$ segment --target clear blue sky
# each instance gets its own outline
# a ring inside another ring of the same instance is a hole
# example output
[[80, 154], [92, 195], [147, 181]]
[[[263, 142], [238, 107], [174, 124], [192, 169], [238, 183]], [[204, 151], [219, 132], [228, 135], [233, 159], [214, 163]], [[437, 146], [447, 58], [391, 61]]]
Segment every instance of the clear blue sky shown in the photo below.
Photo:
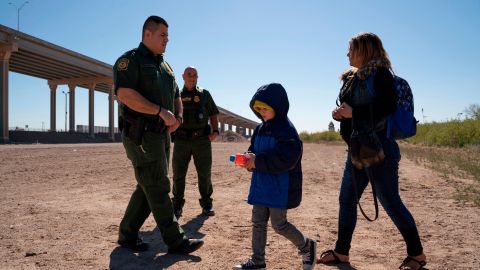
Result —
[[[99, 60], [111, 64], [124, 52], [139, 45], [142, 23], [150, 15], [160, 15], [168, 21], [170, 38], [165, 57], [175, 70], [178, 85], [184, 85], [181, 76], [186, 65], [195, 65], [199, 72], [199, 85], [211, 91], [217, 105], [251, 119], [257, 120], [247, 105], [257, 87], [270, 82], [280, 82], [288, 91], [290, 102], [289, 116], [299, 131], [321, 131], [327, 129], [340, 85], [339, 74], [348, 67], [347, 51], [349, 39], [357, 33], [367, 31], [376, 33], [381, 37], [393, 63], [396, 73], [408, 80], [414, 92], [416, 116], [419, 121], [442, 121], [458, 117], [469, 104], [480, 104], [479, 70], [480, 56], [480, 0], [381, 1], [377, 0], [352, 1], [216, 0], [194, 1], [179, 0], [173, 1], [86, 0], [78, 1], [44, 0], [30, 0], [20, 12], [20, 31]], [[49, 127], [49, 89], [46, 81], [10, 72], [10, 123], [10, 127], [28, 125], [33, 128]], [[12, 2], [20, 7], [24, 0], [1, 0], [0, 5], [0, 24], [17, 29], [17, 8], [7, 3]], [[76, 124], [88, 124], [88, 93], [86, 89], [76, 88]], [[108, 106], [106, 94], [97, 93], [95, 97], [95, 125], [108, 126]], [[57, 97], [57, 128], [63, 128], [65, 99], [61, 92], [67, 87], [59, 87]]]

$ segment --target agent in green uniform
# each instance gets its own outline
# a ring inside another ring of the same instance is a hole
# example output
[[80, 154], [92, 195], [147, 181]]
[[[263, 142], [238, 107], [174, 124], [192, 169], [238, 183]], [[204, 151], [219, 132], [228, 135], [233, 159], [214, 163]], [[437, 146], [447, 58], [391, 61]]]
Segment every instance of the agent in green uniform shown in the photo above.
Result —
[[197, 70], [193, 67], [187, 67], [184, 72], [183, 76], [184, 82], [184, 87], [181, 92], [181, 98], [183, 106], [183, 122], [175, 133], [173, 156], [172, 160], [173, 172], [173, 203], [177, 220], [182, 214], [182, 209], [184, 205], [185, 178], [191, 157], [193, 156], [194, 163], [197, 171], [199, 191], [201, 196], [200, 201], [203, 214], [210, 216], [215, 214], [212, 204], [212, 200], [211, 196], [213, 192], [211, 179], [212, 153], [211, 142], [219, 135], [217, 114], [218, 115], [219, 111], [212, 97], [208, 91], [197, 86], [198, 75]]
[[169, 253], [187, 254], [196, 250], [203, 245], [203, 239], [190, 239], [186, 238], [174, 215], [172, 202], [169, 196], [170, 184], [167, 172], [168, 165], [167, 152], [169, 145], [169, 136], [167, 132], [174, 132], [181, 123], [182, 115], [182, 107], [178, 89], [172, 70], [163, 57], [168, 40], [168, 24], [163, 18], [156, 16], [151, 16], [144, 22], [142, 40], [138, 48], [127, 52], [118, 59], [113, 67], [115, 88], [120, 110], [119, 126], [122, 131], [122, 140], [127, 156], [131, 160], [134, 170], [137, 183], [119, 227], [118, 245], [137, 251], [144, 251], [148, 249], [148, 243], [143, 243], [138, 234], [140, 228], [148, 216], [152, 213], [164, 241], [168, 248]]

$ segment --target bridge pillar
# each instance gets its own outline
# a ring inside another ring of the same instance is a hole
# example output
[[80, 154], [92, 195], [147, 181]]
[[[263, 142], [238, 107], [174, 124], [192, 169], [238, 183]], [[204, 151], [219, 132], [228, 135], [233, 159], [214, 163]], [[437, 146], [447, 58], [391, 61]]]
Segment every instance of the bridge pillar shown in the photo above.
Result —
[[94, 138], [94, 93], [96, 85], [97, 84], [93, 83], [88, 85], [89, 95], [89, 137]]
[[109, 135], [111, 140], [114, 141], [115, 141], [114, 127], [114, 101], [115, 97], [114, 92], [114, 85], [112, 85], [109, 94], [109, 99], [108, 97], [109, 103]]
[[0, 45], [0, 143], [9, 143], [8, 108], [8, 101], [9, 85], [8, 81], [9, 63], [10, 58], [12, 52], [18, 52], [18, 44], [11, 42], [13, 43], [3, 44]]
[[74, 132], [75, 130], [75, 86], [76, 88], [75, 84], [68, 84], [69, 90], [69, 114], [70, 112], [69, 119], [69, 130], [70, 132]]
[[55, 84], [49, 84], [50, 92], [50, 131], [52, 132], [56, 132], [56, 95], [57, 85]]
[[243, 135], [244, 133], [244, 128], [239, 126], [237, 126], [236, 133]]

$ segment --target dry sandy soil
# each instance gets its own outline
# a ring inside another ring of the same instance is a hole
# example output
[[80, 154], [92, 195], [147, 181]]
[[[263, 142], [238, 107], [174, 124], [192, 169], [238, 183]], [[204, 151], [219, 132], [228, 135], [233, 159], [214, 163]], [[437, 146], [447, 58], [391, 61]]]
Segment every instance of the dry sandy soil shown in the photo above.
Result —
[[[121, 144], [59, 145], [0, 145], [0, 269], [228, 269], [250, 255], [250, 224], [251, 206], [245, 202], [249, 185], [249, 173], [228, 163], [228, 155], [247, 149], [246, 143], [214, 143], [213, 181], [214, 185], [214, 206], [218, 215], [208, 218], [200, 215], [196, 177], [192, 163], [189, 171], [184, 214], [180, 221], [188, 236], [205, 238], [205, 245], [190, 256], [169, 255], [151, 215], [142, 228], [141, 234], [153, 247], [145, 253], [132, 253], [116, 245], [118, 225], [135, 185], [132, 169]], [[459, 182], [473, 183], [471, 179], [447, 179], [404, 158], [401, 162], [400, 187], [402, 197], [416, 219], [428, 259], [428, 269], [480, 269], [480, 209], [454, 201], [455, 187]], [[336, 233], [339, 185], [346, 151], [344, 145], [322, 145], [310, 144], [305, 146], [303, 161], [304, 181], [304, 197], [300, 207], [289, 212], [289, 220], [308, 236], [318, 239], [319, 252], [333, 246]], [[405, 255], [404, 241], [382, 208], [379, 220], [373, 223], [368, 222], [360, 216], [351, 251], [351, 265], [337, 267], [317, 265], [315, 269], [396, 269]], [[301, 269], [301, 260], [292, 244], [269, 229], [267, 252], [267, 269]], [[363, 204], [367, 206], [374, 205], [368, 195]], [[367, 207], [368, 212], [372, 214], [372, 207]]]

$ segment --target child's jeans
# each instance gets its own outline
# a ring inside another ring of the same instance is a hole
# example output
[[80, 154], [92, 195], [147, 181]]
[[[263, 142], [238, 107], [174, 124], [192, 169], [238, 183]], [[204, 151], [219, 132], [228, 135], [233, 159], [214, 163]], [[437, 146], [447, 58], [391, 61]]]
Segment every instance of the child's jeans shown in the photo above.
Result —
[[[368, 170], [371, 170], [378, 200], [401, 233], [407, 245], [407, 252], [409, 256], [416, 256], [421, 254], [423, 250], [415, 222], [411, 214], [403, 203], [400, 197], [398, 187], [398, 170], [400, 158], [399, 148], [397, 144], [394, 140], [386, 139], [382, 141], [385, 157], [385, 162]], [[340, 207], [338, 229], [338, 238], [336, 244], [335, 251], [344, 255], [348, 255], [357, 219], [357, 212], [356, 197], [352, 185], [352, 163], [349, 155], [345, 167], [339, 197]], [[355, 179], [359, 198], [369, 183], [366, 171], [355, 169]], [[363, 204], [372, 203], [374, 201], [364, 201]]]
[[252, 260], [257, 264], [261, 264], [265, 263], [265, 251], [267, 236], [267, 224], [270, 216], [272, 226], [275, 231], [289, 240], [300, 250], [306, 246], [306, 239], [304, 236], [295, 226], [288, 222], [287, 217], [287, 209], [271, 208], [253, 205], [252, 220], [253, 225], [252, 234], [252, 252], [253, 250]]

